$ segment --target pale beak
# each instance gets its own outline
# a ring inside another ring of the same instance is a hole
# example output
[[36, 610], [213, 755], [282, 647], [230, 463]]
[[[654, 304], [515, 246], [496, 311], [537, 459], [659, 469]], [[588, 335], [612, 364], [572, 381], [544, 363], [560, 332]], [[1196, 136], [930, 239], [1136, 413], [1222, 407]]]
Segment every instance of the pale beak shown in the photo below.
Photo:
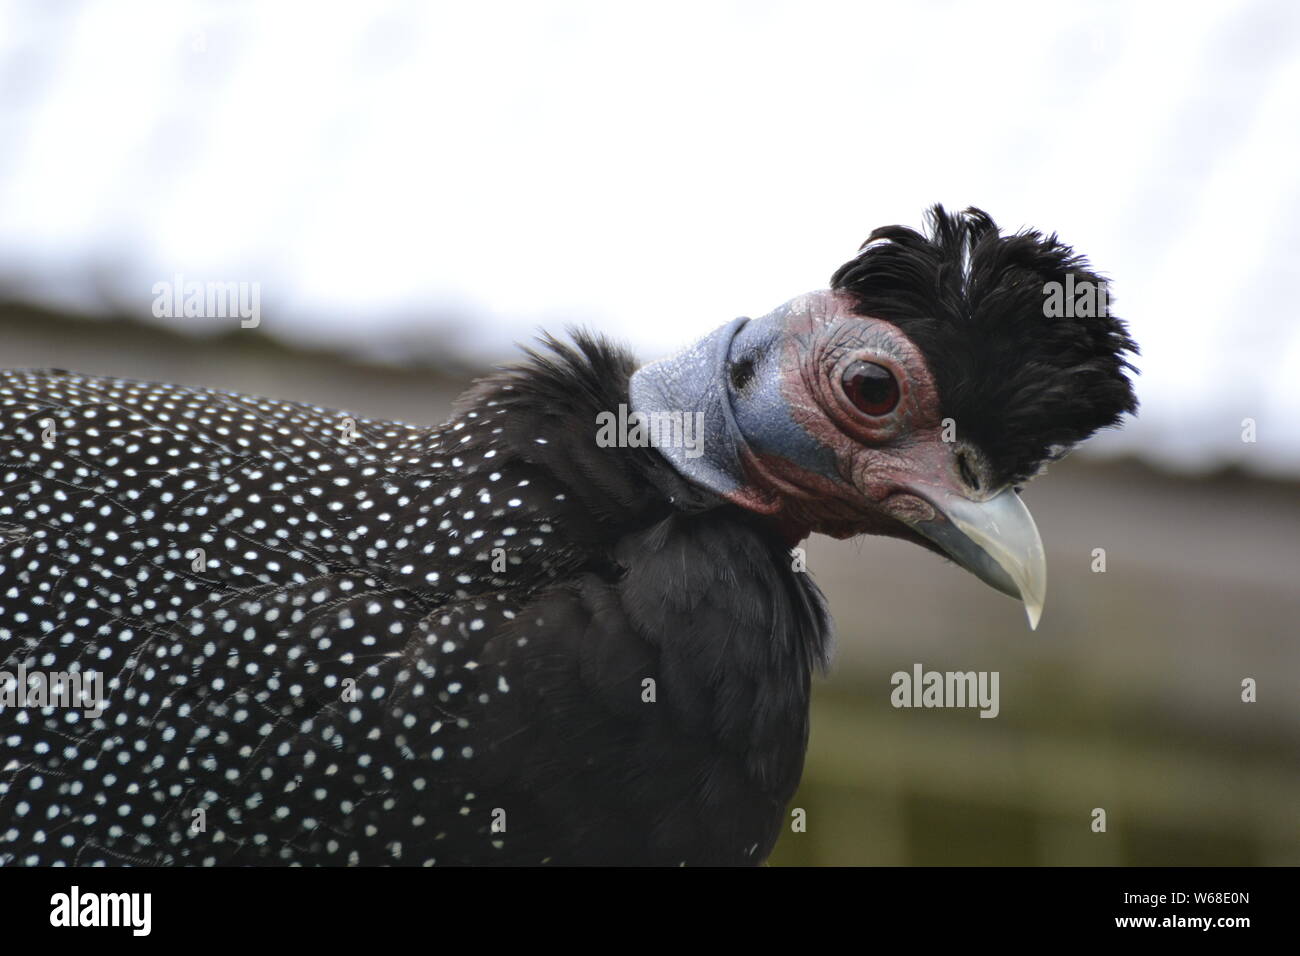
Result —
[[999, 591], [1023, 601], [1031, 629], [1035, 629], [1041, 617], [1046, 591], [1046, 562], [1042, 542], [1031, 514], [1014, 490], [1008, 488], [985, 501], [976, 501], [958, 494], [928, 488], [913, 490], [932, 505], [936, 513], [933, 517], [904, 519], [911, 528], [935, 544], [956, 563]]

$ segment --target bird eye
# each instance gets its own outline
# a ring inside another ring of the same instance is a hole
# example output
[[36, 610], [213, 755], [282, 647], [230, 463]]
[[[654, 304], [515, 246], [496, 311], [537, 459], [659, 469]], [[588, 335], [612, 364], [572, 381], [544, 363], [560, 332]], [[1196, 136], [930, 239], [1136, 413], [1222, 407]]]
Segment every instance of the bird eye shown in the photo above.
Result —
[[842, 377], [842, 386], [846, 395], [856, 408], [869, 416], [884, 416], [897, 406], [900, 396], [899, 386], [893, 374], [883, 366], [868, 361], [857, 361], [847, 368]]

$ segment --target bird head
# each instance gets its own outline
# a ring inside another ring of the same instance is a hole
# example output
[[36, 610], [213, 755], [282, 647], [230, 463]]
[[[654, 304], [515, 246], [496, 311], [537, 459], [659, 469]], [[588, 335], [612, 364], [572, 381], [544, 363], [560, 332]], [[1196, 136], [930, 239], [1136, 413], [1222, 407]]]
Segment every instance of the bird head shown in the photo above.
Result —
[[695, 414], [703, 429], [693, 445], [658, 442], [659, 450], [686, 479], [745, 509], [768, 516], [795, 541], [812, 530], [841, 538], [866, 533], [905, 538], [944, 555], [997, 589], [1023, 601], [1032, 627], [1036, 627], [1046, 594], [1046, 563], [1038, 531], [1019, 494], [1022, 485], [1080, 441], [1137, 409], [1124, 354], [1138, 351], [1122, 322], [1109, 313], [1105, 282], [1069, 247], [1034, 230], [1003, 236], [988, 215], [974, 208], [954, 216], [935, 206], [925, 234], [899, 225], [873, 231], [856, 257], [833, 273], [831, 288], [799, 296], [759, 319], [739, 318], [721, 327], [674, 357], [644, 366], [631, 377], [631, 408], [642, 416]]

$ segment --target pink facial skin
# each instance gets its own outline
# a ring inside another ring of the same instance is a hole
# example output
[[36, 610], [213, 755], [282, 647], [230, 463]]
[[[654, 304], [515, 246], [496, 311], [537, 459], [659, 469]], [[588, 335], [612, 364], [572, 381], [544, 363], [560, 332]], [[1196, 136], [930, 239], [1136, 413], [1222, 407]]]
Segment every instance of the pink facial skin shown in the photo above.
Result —
[[[922, 355], [898, 328], [885, 321], [854, 314], [847, 296], [822, 290], [789, 302], [781, 358], [781, 392], [795, 421], [821, 446], [832, 451], [838, 474], [834, 479], [810, 470], [784, 456], [763, 454], [746, 447], [742, 453], [749, 481], [730, 498], [738, 504], [772, 517], [787, 539], [799, 540], [811, 530], [842, 538], [864, 533], [892, 535], [930, 546], [900, 520], [933, 518], [933, 506], [912, 492], [932, 488], [970, 495], [958, 477], [955, 459], [957, 445], [940, 440], [943, 431], [938, 392]], [[891, 370], [901, 392], [896, 408], [883, 416], [870, 416], [855, 408], [841, 385], [844, 370], [861, 359]]]

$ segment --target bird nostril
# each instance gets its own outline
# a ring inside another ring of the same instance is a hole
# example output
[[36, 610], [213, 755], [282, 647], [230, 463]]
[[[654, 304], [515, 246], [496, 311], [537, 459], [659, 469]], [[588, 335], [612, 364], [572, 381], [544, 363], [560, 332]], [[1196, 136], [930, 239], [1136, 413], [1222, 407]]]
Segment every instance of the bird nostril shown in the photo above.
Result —
[[980, 490], [980, 483], [977, 475], [974, 470], [970, 465], [966, 456], [964, 453], [959, 453], [957, 457], [957, 463], [960, 476], [963, 481], [972, 489], [976, 491]]
[[753, 378], [754, 370], [754, 364], [752, 359], [744, 359], [733, 364], [730, 373], [732, 385], [736, 390], [743, 390]]

